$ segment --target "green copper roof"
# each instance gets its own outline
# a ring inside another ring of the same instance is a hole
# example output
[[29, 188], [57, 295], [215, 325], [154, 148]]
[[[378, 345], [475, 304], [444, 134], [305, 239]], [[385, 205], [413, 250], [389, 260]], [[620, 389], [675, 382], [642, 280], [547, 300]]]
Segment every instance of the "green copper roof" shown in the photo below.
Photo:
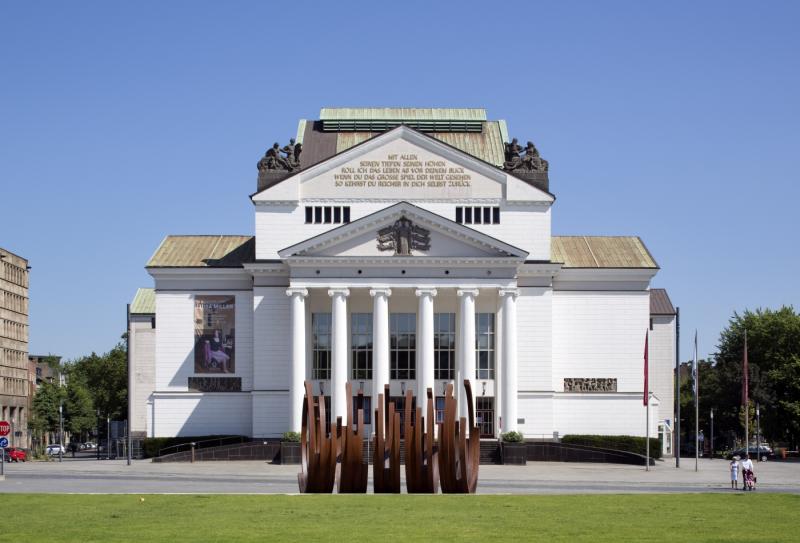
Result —
[[414, 120], [481, 121], [487, 121], [486, 110], [482, 108], [390, 108], [322, 108], [320, 114], [320, 120], [352, 120], [409, 121]]
[[130, 309], [130, 314], [155, 314], [155, 290], [151, 288], [139, 288], [136, 293], [131, 304]]

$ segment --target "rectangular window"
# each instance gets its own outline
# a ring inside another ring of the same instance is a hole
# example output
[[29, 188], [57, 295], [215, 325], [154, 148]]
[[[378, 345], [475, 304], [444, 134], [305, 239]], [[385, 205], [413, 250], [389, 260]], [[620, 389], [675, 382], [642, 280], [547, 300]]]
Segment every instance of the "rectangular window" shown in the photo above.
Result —
[[444, 423], [445, 397], [441, 396], [435, 398], [435, 423]]
[[331, 378], [331, 313], [314, 313], [312, 316], [312, 380], [327, 380]]
[[481, 207], [474, 207], [473, 210], [473, 223], [476, 224], [481, 224], [482, 220]]
[[467, 224], [472, 224], [472, 208], [470, 207], [465, 207], [464, 210], [464, 215], [465, 213], [464, 219], [464, 223]]
[[324, 206], [324, 222], [327, 223], [331, 223], [332, 219], [332, 209], [330, 206], [326, 206], [325, 208]]
[[351, 316], [351, 353], [352, 379], [356, 380], [363, 379], [372, 379], [372, 313], [353, 313]]
[[314, 211], [314, 223], [321, 223], [322, 221], [322, 207], [320, 206], [315, 206]]
[[436, 313], [434, 316], [434, 378], [450, 380], [455, 379], [455, 313]]
[[492, 209], [493, 219], [493, 221], [492, 219], [493, 224], [500, 224], [500, 208], [498, 207], [493, 207]]
[[455, 212], [455, 222], [459, 223], [459, 224], [463, 223], [463, 207], [457, 206]]
[[354, 425], [353, 429], [357, 430], [358, 419], [357, 416], [359, 408], [363, 409], [364, 424], [371, 424], [371, 397], [362, 395], [357, 395], [353, 397], [353, 409], [352, 418]]
[[341, 223], [341, 207], [338, 206], [333, 208], [334, 215], [333, 220], [333, 222], [338, 224]]
[[309, 206], [305, 206], [305, 223], [308, 224], [313, 222], [313, 207]]
[[476, 379], [495, 379], [495, 317], [494, 313], [476, 313], [475, 317], [476, 321]]
[[491, 216], [492, 208], [488, 207], [484, 207], [483, 210], [483, 223], [486, 224], [490, 224], [492, 223]]
[[416, 313], [392, 313], [390, 317], [390, 378], [396, 380], [415, 379], [416, 345]]
[[344, 206], [343, 209], [343, 222], [345, 223], [349, 223], [350, 221], [350, 207], [348, 206]]

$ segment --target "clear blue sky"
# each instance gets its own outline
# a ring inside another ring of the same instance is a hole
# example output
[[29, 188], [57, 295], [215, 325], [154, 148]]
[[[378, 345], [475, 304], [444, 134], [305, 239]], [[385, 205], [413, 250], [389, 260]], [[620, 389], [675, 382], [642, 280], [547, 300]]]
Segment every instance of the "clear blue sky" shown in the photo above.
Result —
[[5, 2], [0, 9], [0, 246], [31, 259], [31, 352], [75, 356], [111, 348], [125, 329], [124, 309], [137, 287], [153, 285], [143, 266], [166, 233], [253, 233], [254, 217], [248, 194], [254, 190], [257, 160], [271, 143], [294, 136], [298, 118], [316, 118], [321, 106], [415, 106], [486, 107], [491, 119], [506, 118], [512, 136], [534, 140], [551, 165], [551, 186], [558, 199], [553, 210], [554, 234], [640, 235], [662, 267], [653, 285], [668, 288], [673, 301], [682, 308], [683, 358], [691, 357], [690, 334], [699, 329], [701, 356], [714, 351], [720, 332], [734, 311], [791, 304], [800, 308], [798, 229], [800, 153], [800, 4], [796, 2], [541, 2], [537, 3], [397, 2], [284, 2], [269, 8], [264, 2]]

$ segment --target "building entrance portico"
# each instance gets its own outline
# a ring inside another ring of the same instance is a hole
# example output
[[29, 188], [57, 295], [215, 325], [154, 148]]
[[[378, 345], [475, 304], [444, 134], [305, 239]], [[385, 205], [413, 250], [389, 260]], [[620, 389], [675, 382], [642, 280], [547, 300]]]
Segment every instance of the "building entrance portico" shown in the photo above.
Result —
[[[285, 293], [291, 298], [292, 346], [292, 376], [290, 396], [292, 406], [302, 406], [303, 380], [313, 381], [315, 394], [331, 395], [332, 421], [339, 417], [346, 421], [345, 382], [351, 382], [354, 393], [363, 395], [371, 411], [377, 406], [378, 398], [388, 383], [391, 397], [401, 397], [411, 389], [417, 407], [427, 410], [426, 389], [431, 388], [435, 399], [442, 397], [448, 383], [460, 382], [469, 377], [478, 397], [492, 398], [491, 405], [500, 405], [499, 366], [513, 366], [510, 354], [503, 346], [515, 341], [516, 329], [508, 326], [515, 323], [515, 307], [504, 301], [514, 289], [505, 282], [493, 285], [459, 285], [448, 281], [418, 286], [405, 283], [388, 286], [379, 284], [323, 285], [306, 282], [291, 286]], [[486, 428], [498, 428], [501, 420], [516, 420], [515, 416], [503, 410], [497, 420], [487, 421]], [[291, 418], [292, 430], [299, 431], [301, 422], [299, 416]]]

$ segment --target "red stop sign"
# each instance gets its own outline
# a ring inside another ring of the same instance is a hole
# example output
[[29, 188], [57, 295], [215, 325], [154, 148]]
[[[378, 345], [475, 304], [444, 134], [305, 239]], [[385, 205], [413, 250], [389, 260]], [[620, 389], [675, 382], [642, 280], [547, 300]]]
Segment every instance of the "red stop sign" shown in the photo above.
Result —
[[9, 434], [10, 432], [11, 428], [10, 424], [6, 421], [0, 421], [0, 436], [5, 436]]

